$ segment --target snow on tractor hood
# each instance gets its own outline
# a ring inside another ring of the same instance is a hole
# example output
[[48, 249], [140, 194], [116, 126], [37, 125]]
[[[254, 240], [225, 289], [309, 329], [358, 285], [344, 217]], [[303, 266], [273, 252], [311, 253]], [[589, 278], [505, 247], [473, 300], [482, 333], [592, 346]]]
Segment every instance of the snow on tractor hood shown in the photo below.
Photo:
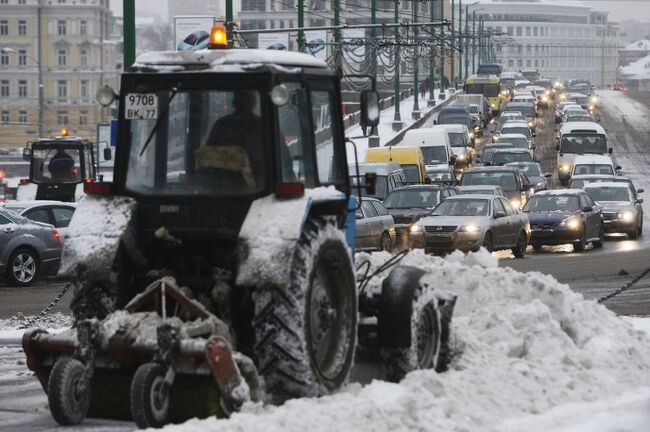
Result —
[[[575, 431], [604, 432], [639, 432], [647, 430], [650, 418], [646, 407], [650, 398], [650, 335], [635, 329], [630, 323], [592, 300], [587, 300], [553, 278], [536, 272], [520, 273], [508, 268], [499, 268], [497, 260], [485, 251], [467, 254], [454, 253], [445, 258], [427, 256], [420, 249], [409, 253], [400, 264], [422, 267], [429, 272], [421, 281], [458, 295], [451, 331], [452, 360], [448, 371], [439, 374], [432, 370], [411, 372], [399, 385], [376, 380], [368, 385], [353, 384], [332, 396], [291, 400], [279, 407], [250, 404], [227, 420], [191, 420], [184, 424], [165, 427], [166, 431], [273, 431], [294, 432], [357, 431], [390, 432], [398, 431], [561, 432]], [[357, 254], [357, 264], [369, 259], [372, 263], [370, 273], [392, 255], [387, 253]], [[622, 406], [633, 410], [629, 416], [612, 415], [612, 410]], [[381, 286], [381, 277], [373, 280], [368, 289], [375, 290]]]

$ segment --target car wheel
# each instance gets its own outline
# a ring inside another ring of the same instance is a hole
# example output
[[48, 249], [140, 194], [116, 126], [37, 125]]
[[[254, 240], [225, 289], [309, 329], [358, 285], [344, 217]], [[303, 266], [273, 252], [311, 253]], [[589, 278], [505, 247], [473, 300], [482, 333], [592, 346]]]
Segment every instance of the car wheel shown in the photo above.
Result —
[[595, 249], [596, 248], [602, 248], [604, 243], [604, 228], [601, 224], [599, 235], [599, 239], [595, 241], [592, 243]]
[[511, 249], [516, 259], [517, 258], [523, 258], [525, 255], [528, 241], [525, 232], [522, 231], [519, 236], [518, 242], [517, 243], [515, 247]]
[[37, 255], [32, 250], [24, 248], [18, 248], [11, 256], [7, 268], [7, 277], [10, 284], [14, 286], [25, 287], [30, 285], [37, 279], [39, 268], [39, 260]]
[[483, 246], [489, 253], [493, 252], [493, 246], [494, 244], [493, 240], [493, 236], [491, 232], [487, 232], [485, 235], [484, 239]]
[[638, 228], [638, 232], [637, 234], [639, 237], [643, 235], [643, 222], [642, 220]]
[[577, 242], [573, 243], [573, 250], [576, 252], [580, 252], [584, 251], [587, 243], [586, 234], [586, 228], [584, 225], [582, 228], [582, 235], [580, 239]]
[[383, 233], [380, 240], [380, 250], [385, 251], [390, 251], [391, 249], [391, 239], [388, 233]]
[[632, 240], [636, 240], [638, 238], [638, 234], [639, 230], [638, 226], [628, 232], [628, 238]]
[[540, 251], [542, 249], [542, 245], [540, 244], [536, 244], [536, 243], [532, 245], [534, 251]]

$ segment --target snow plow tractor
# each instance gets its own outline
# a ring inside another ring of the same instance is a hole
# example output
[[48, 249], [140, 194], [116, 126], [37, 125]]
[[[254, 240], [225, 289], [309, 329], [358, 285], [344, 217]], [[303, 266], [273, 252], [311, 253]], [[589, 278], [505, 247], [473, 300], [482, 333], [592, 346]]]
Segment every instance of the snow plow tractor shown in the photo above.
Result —
[[[17, 192], [16, 199], [20, 201], [43, 200], [51, 200], [69, 202], [76, 202], [84, 195], [83, 186], [85, 182], [97, 181], [95, 158], [93, 150], [93, 144], [82, 138], [63, 135], [52, 138], [42, 139], [32, 143], [23, 149], [23, 160], [30, 162], [29, 179], [21, 179]], [[105, 153], [105, 157], [111, 155]]]
[[[223, 50], [148, 53], [139, 57], [133, 67], [122, 76], [120, 95], [105, 87], [97, 98], [109, 104], [119, 97], [118, 142], [113, 183], [86, 182], [86, 196], [77, 207], [63, 251], [60, 273], [76, 283], [71, 307], [76, 323], [71, 330], [55, 335], [34, 329], [22, 338], [28, 365], [35, 372], [48, 396], [51, 413], [60, 425], [78, 424], [87, 416], [134, 420], [139, 428], [156, 427], [193, 417], [226, 416], [252, 399], [279, 404], [291, 398], [316, 396], [336, 390], [348, 380], [357, 344], [359, 305], [353, 262], [356, 199], [351, 196], [341, 109], [339, 76], [318, 59], [303, 54], [262, 50]], [[378, 94], [368, 91], [361, 94], [362, 117], [368, 125], [378, 124]], [[372, 307], [384, 308], [389, 319], [391, 298], [385, 297], [388, 303], [370, 302]], [[429, 329], [441, 328], [437, 303]], [[407, 304], [406, 295], [394, 297]], [[394, 288], [403, 288], [403, 277]], [[409, 315], [407, 333], [412, 328]]]

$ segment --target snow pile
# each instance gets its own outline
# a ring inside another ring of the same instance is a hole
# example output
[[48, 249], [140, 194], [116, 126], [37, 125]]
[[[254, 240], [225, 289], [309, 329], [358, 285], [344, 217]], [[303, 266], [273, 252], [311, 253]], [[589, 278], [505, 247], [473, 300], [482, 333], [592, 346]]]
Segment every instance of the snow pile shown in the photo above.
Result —
[[[452, 326], [452, 359], [449, 371], [441, 374], [429, 370], [412, 372], [399, 384], [376, 381], [364, 387], [354, 383], [337, 394], [323, 398], [291, 400], [279, 408], [250, 404], [229, 420], [193, 420], [179, 426], [169, 426], [167, 430], [198, 431], [212, 430], [227, 431], [404, 431], [419, 430], [508, 432], [537, 431], [642, 432], [650, 422], [650, 336], [596, 303], [588, 301], [551, 277], [536, 273], [523, 274], [507, 268], [499, 268], [495, 258], [484, 252], [465, 256], [457, 252], [444, 259], [426, 256], [420, 251], [413, 251], [404, 258], [402, 264], [422, 267], [430, 272], [422, 282], [459, 294]], [[623, 421], [596, 422], [612, 406], [623, 407], [635, 414]], [[386, 260], [388, 254], [359, 254], [357, 264], [368, 259], [374, 268]], [[571, 418], [572, 408], [583, 410], [586, 414]], [[381, 284], [378, 278], [367, 289], [375, 290]]]
[[[46, 315], [37, 321], [34, 325], [34, 327], [38, 327], [52, 329], [60, 329], [69, 328], [72, 324], [72, 317], [58, 312], [48, 315]], [[0, 331], [18, 329], [31, 317], [27, 317], [20, 312], [8, 319], [0, 319]], [[25, 330], [21, 330], [22, 333]]]

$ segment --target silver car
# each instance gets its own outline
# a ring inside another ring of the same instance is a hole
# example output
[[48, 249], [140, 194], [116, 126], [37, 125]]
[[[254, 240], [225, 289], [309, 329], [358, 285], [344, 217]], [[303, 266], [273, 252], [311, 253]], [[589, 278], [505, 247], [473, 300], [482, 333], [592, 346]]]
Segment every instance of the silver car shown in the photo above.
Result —
[[462, 195], [451, 197], [437, 205], [430, 216], [421, 219], [411, 228], [411, 243], [413, 247], [424, 248], [427, 253], [447, 253], [455, 250], [468, 251], [475, 251], [484, 246], [489, 251], [504, 249], [511, 249], [516, 258], [524, 257], [530, 235], [530, 226], [527, 215], [516, 211], [506, 198], [493, 195], [477, 195]]
[[31, 285], [39, 276], [57, 273], [60, 262], [62, 243], [61, 236], [53, 226], [37, 222], [34, 222], [8, 210], [0, 209], [0, 272], [5, 273], [9, 285], [22, 287]]
[[40, 222], [53, 225], [59, 232], [65, 238], [69, 224], [76, 209], [76, 203], [63, 202], [57, 201], [38, 200], [34, 201], [10, 201], [4, 204], [4, 208], [19, 214], [24, 217], [33, 221]]
[[356, 211], [356, 220], [355, 249], [359, 251], [386, 250], [391, 250], [396, 240], [396, 231], [393, 218], [388, 211], [380, 201], [376, 199], [364, 197], [362, 200], [361, 205]]
[[618, 182], [599, 182], [595, 183], [587, 183], [583, 189], [590, 195], [597, 205], [602, 206], [602, 213], [604, 221], [604, 228], [606, 233], [626, 233], [630, 239], [635, 239], [642, 235], [643, 225], [643, 199], [635, 199], [631, 190], [626, 183]]

